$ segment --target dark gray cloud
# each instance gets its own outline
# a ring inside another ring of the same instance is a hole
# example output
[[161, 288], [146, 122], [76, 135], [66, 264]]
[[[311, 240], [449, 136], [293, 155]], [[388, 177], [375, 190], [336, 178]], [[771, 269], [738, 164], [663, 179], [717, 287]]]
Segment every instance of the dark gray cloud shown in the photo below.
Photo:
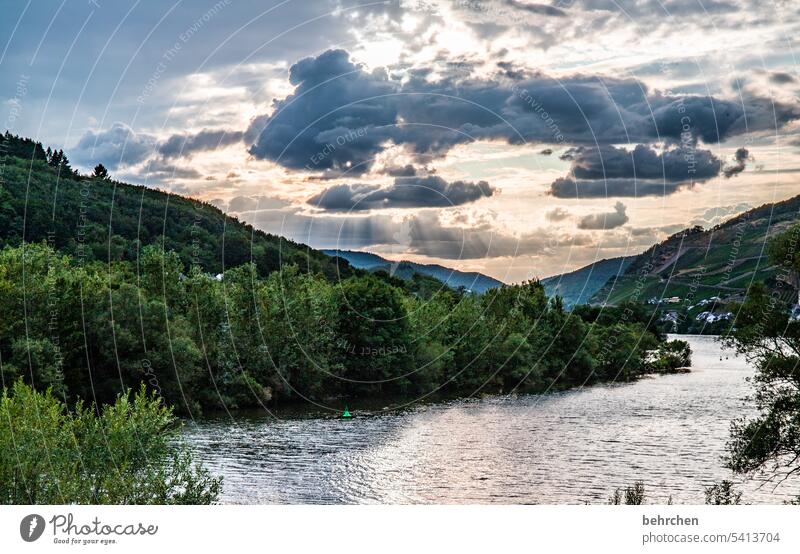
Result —
[[182, 167], [171, 163], [161, 158], [154, 158], [145, 165], [144, 169], [139, 175], [139, 179], [143, 178], [150, 182], [157, 183], [164, 182], [168, 182], [173, 179], [199, 179], [203, 177], [202, 173], [191, 167]]
[[539, 3], [530, 3], [517, 0], [502, 0], [502, 3], [522, 12], [526, 12], [531, 14], [552, 16], [559, 17], [566, 17], [566, 12], [560, 8], [550, 5]]
[[626, 213], [626, 207], [622, 202], [617, 202], [612, 212], [592, 214], [587, 215], [581, 218], [578, 223], [578, 228], [585, 230], [608, 230], [620, 227], [630, 220]]
[[646, 145], [638, 145], [630, 151], [612, 146], [602, 146], [598, 148], [578, 147], [570, 150], [571, 174], [578, 179], [630, 178], [653, 179], [662, 179], [672, 182], [682, 182], [690, 180], [704, 180], [717, 176], [721, 167], [721, 162], [711, 151], [689, 148], [676, 148], [660, 152]]
[[484, 181], [474, 182], [457, 181], [449, 182], [437, 176], [424, 177], [397, 177], [391, 186], [364, 184], [340, 184], [328, 188], [308, 200], [309, 205], [331, 211], [358, 211], [393, 208], [448, 207], [470, 203], [484, 197], [491, 197], [497, 190]]
[[417, 169], [411, 164], [409, 164], [400, 167], [396, 166], [386, 168], [383, 172], [391, 176], [398, 177], [405, 177], [416, 176], [418, 173]]
[[713, 14], [736, 13], [740, 8], [733, 2], [717, 0], [582, 0], [577, 3], [586, 10], [606, 11], [631, 17], [649, 17], [664, 18], [664, 16], [699, 16]]
[[100, 162], [111, 170], [140, 163], [152, 155], [156, 141], [151, 135], [137, 133], [129, 126], [123, 123], [117, 122], [105, 131], [86, 131], [75, 146], [69, 150], [69, 157], [73, 162], [85, 167], [91, 167]]
[[211, 130], [205, 129], [195, 134], [175, 134], [158, 144], [157, 150], [159, 154], [167, 158], [182, 156], [191, 156], [194, 152], [212, 150], [242, 141], [244, 133], [240, 131], [218, 130]]
[[571, 199], [582, 198], [586, 199], [595, 198], [666, 196], [681, 190], [693, 187], [693, 182], [671, 183], [666, 181], [623, 178], [619, 179], [583, 180], [577, 180], [570, 177], [563, 177], [555, 180], [550, 186], [548, 193], [558, 198]]
[[733, 100], [697, 95], [674, 96], [651, 91], [637, 79], [603, 77], [578, 74], [557, 79], [535, 72], [506, 72], [491, 79], [450, 76], [432, 81], [430, 69], [411, 69], [402, 80], [382, 69], [371, 71], [351, 61], [345, 50], [330, 50], [317, 57], [303, 59], [291, 67], [289, 75], [296, 92], [274, 103], [274, 113], [256, 118], [245, 135], [254, 141], [249, 152], [256, 157], [271, 160], [288, 168], [359, 173], [368, 171], [374, 159], [390, 145], [401, 145], [420, 158], [442, 157], [455, 145], [478, 140], [503, 140], [511, 144], [538, 142], [554, 144], [607, 144], [663, 142], [696, 146], [697, 142], [714, 143], [742, 133], [778, 128], [800, 117], [800, 107], [754, 96], [744, 91]]
[[724, 177], [729, 178], [733, 177], [744, 171], [746, 168], [747, 161], [752, 161], [753, 159], [748, 150], [743, 147], [739, 147], [734, 154], [734, 161], [732, 165], [726, 165], [723, 171]]
[[771, 73], [769, 78], [772, 83], [779, 84], [787, 84], [796, 82], [797, 78], [793, 75], [789, 73], [776, 71]]
[[558, 179], [552, 183], [549, 192], [557, 197], [566, 198], [582, 197], [586, 198], [597, 197], [667, 195], [675, 192], [681, 188], [708, 180], [720, 174], [722, 162], [708, 150], [685, 146], [659, 151], [644, 145], [638, 145], [630, 151], [612, 146], [588, 147], [581, 146], [569, 149], [560, 158], [571, 161], [570, 175]]
[[547, 148], [540, 151], [541, 156], [542, 155], [548, 156], [552, 155], [553, 151], [551, 148]]

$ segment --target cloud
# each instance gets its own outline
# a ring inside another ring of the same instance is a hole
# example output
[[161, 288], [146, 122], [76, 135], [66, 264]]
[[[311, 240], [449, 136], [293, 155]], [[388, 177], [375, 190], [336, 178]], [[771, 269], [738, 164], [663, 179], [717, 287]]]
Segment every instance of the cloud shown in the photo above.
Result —
[[416, 176], [418, 173], [416, 168], [410, 164], [406, 164], [408, 165], [398, 167], [396, 166], [385, 168], [383, 172], [391, 176], [398, 177], [405, 177]]
[[116, 122], [108, 129], [104, 131], [87, 131], [70, 151], [70, 157], [73, 162], [85, 167], [91, 167], [100, 162], [112, 171], [122, 167], [135, 165], [150, 157], [154, 150], [156, 141], [151, 135], [137, 133], [129, 126], [120, 122]]
[[771, 72], [769, 78], [772, 83], [779, 84], [786, 84], [793, 83], [797, 82], [797, 78], [793, 75], [787, 72], [774, 71], [776, 72]]
[[571, 213], [566, 209], [562, 207], [557, 207], [550, 210], [545, 213], [545, 218], [549, 221], [555, 222], [562, 221], [571, 217]]
[[554, 78], [537, 71], [505, 70], [488, 78], [450, 74], [433, 80], [433, 69], [421, 67], [394, 74], [382, 68], [371, 70], [352, 61], [345, 50], [330, 50], [318, 56], [303, 59], [290, 67], [289, 78], [295, 92], [274, 102], [272, 113], [255, 118], [245, 135], [254, 142], [249, 150], [254, 157], [270, 160], [289, 168], [316, 171], [348, 171], [359, 175], [369, 170], [376, 156], [393, 145], [400, 145], [419, 159], [443, 157], [453, 146], [480, 140], [501, 140], [513, 145], [534, 142], [554, 144], [612, 144], [665, 142], [671, 144], [715, 143], [746, 132], [773, 130], [800, 118], [800, 108], [744, 91], [733, 100], [697, 95], [673, 95], [651, 91], [638, 79], [576, 74]]
[[551, 148], [546, 148], [540, 151], [540, 153], [541, 155], [548, 156], [552, 155], [553, 151]]
[[588, 180], [576, 180], [570, 177], [563, 177], [555, 180], [550, 186], [548, 193], [557, 198], [569, 199], [582, 198], [586, 199], [593, 198], [662, 196], [670, 195], [680, 190], [692, 188], [693, 183], [689, 182], [683, 183], [669, 183], [665, 181], [624, 179]]
[[578, 223], [578, 228], [585, 230], [607, 230], [622, 226], [629, 221], [626, 211], [626, 207], [622, 202], [617, 202], [614, 207], [614, 211], [606, 213], [589, 214], [581, 218]]
[[747, 161], [752, 161], [753, 158], [745, 147], [739, 147], [734, 154], [734, 161], [733, 165], [727, 165], [723, 170], [724, 177], [729, 178], [734, 177], [745, 170]]
[[237, 196], [232, 198], [226, 203], [219, 205], [224, 211], [239, 213], [259, 210], [273, 210], [286, 208], [292, 204], [288, 201], [280, 198], [261, 196], [249, 197], [245, 196]]
[[587, 147], [582, 146], [571, 148], [560, 157], [571, 162], [570, 175], [556, 179], [550, 186], [549, 193], [559, 198], [626, 197], [657, 195], [668, 195], [715, 177], [720, 173], [722, 163], [711, 151], [684, 146], [661, 151], [639, 144], [631, 151], [613, 146]]
[[338, 216], [324, 215], [311, 216], [297, 211], [287, 210], [278, 218], [271, 213], [253, 214], [252, 223], [266, 232], [282, 235], [318, 248], [331, 248], [399, 252], [455, 260], [473, 260], [477, 259], [547, 254], [562, 246], [584, 246], [592, 243], [592, 238], [585, 233], [575, 234], [549, 228], [540, 228], [527, 233], [515, 234], [493, 227], [487, 223], [476, 225], [457, 225], [443, 222], [435, 210], [423, 210], [400, 219], [384, 214]]
[[212, 150], [242, 141], [244, 133], [240, 131], [222, 130], [211, 130], [205, 129], [195, 134], [175, 134], [158, 144], [157, 150], [159, 154], [167, 158], [181, 156], [190, 156], [194, 153], [200, 151]]
[[733, 205], [721, 206], [707, 209], [696, 219], [691, 223], [696, 224], [702, 224], [706, 225], [711, 224], [715, 224], [730, 216], [744, 212], [753, 208], [752, 204], [744, 202]]
[[[121, 180], [129, 179], [135, 182], [144, 182], [154, 185], [175, 185], [175, 179], [186, 180], [198, 180], [203, 178], [203, 174], [191, 167], [181, 167], [161, 158], [152, 158], [145, 163], [141, 168], [137, 168], [135, 172], [128, 174], [122, 174], [119, 176]], [[177, 193], [188, 193], [190, 189], [180, 189], [173, 186], [171, 190]]]
[[357, 211], [392, 208], [449, 207], [470, 203], [485, 197], [491, 197], [497, 190], [485, 181], [473, 182], [458, 181], [448, 182], [438, 176], [426, 177], [397, 177], [392, 185], [388, 186], [365, 184], [341, 184], [330, 187], [309, 199], [308, 204], [330, 211]]

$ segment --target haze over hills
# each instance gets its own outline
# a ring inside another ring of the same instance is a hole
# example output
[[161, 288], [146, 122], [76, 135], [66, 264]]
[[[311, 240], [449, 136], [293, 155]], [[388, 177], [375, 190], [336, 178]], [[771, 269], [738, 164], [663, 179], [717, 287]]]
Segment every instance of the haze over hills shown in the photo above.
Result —
[[436, 264], [423, 264], [407, 261], [392, 261], [375, 254], [364, 252], [329, 249], [321, 251], [331, 256], [337, 256], [346, 260], [354, 267], [372, 272], [383, 271], [393, 276], [405, 279], [411, 279], [414, 274], [422, 274], [436, 279], [454, 289], [463, 288], [469, 291], [477, 293], [483, 293], [490, 289], [502, 286], [503, 282], [478, 272], [463, 272]]

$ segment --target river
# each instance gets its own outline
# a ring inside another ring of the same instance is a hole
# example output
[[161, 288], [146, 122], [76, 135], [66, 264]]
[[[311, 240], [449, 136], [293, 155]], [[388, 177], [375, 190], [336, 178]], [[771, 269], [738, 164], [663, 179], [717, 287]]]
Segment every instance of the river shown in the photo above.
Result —
[[[644, 481], [649, 502], [702, 503], [704, 486], [723, 479], [736, 480], [721, 464], [731, 420], [752, 410], [743, 399], [751, 390], [745, 379], [754, 373], [745, 361], [722, 349], [713, 337], [689, 336], [693, 354], [692, 373], [649, 377], [633, 383], [604, 385], [552, 394], [462, 400], [413, 406], [399, 411], [360, 415], [350, 420], [313, 413], [277, 418], [268, 414], [212, 418], [189, 423], [184, 434], [199, 457], [213, 473], [224, 476], [222, 502], [232, 503], [605, 503], [615, 488]], [[751, 503], [783, 503], [790, 491], [749, 482], [739, 485], [744, 492], [743, 501]]]

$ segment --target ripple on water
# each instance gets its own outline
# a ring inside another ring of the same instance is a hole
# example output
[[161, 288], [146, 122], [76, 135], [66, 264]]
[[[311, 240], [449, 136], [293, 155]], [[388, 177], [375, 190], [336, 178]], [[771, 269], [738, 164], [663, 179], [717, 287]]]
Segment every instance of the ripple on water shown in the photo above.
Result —
[[[224, 477], [222, 501], [236, 503], [566, 503], [605, 502], [614, 488], [642, 480], [653, 501], [703, 502], [703, 487], [731, 476], [721, 465], [731, 420], [751, 409], [742, 399], [750, 390], [745, 378], [753, 373], [744, 360], [723, 352], [712, 337], [689, 337], [694, 352], [692, 373], [646, 378], [634, 383], [606, 385], [543, 396], [519, 396], [448, 402], [350, 420], [327, 417], [276, 419], [268, 416], [240, 420], [203, 420], [187, 426], [186, 437], [210, 470]], [[768, 487], [744, 484], [746, 502], [779, 503], [793, 495], [786, 487], [774, 492]]]

